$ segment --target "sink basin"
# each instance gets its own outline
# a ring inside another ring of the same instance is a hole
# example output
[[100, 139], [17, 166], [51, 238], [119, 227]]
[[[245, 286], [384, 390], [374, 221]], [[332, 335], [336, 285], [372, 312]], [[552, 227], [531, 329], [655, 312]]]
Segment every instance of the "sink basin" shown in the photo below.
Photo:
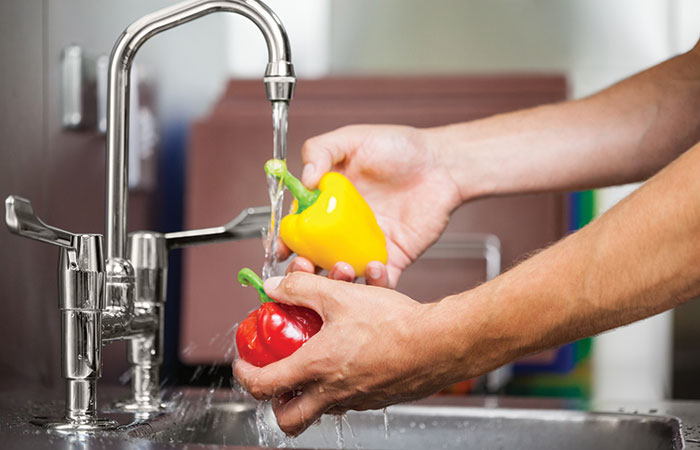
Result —
[[[405, 405], [388, 408], [388, 437], [385, 428], [384, 417], [381, 411], [349, 412], [346, 418], [325, 415], [322, 420], [294, 440], [286, 439], [277, 427], [269, 405], [259, 409], [253, 403], [244, 401], [204, 402], [185, 402], [173, 413], [164, 415], [130, 431], [131, 436], [167, 443], [198, 444], [311, 448], [416, 449], [568, 449], [684, 449], [680, 420], [667, 416], [557, 410]], [[260, 434], [259, 428], [267, 431]]]
[[381, 411], [350, 412], [345, 420], [327, 416], [296, 439], [290, 440], [281, 435], [269, 406], [260, 407], [248, 396], [230, 389], [179, 388], [168, 395], [169, 411], [153, 417], [111, 412], [109, 406], [129, 393], [124, 387], [102, 388], [100, 416], [114, 419], [124, 426], [117, 431], [94, 434], [57, 434], [31, 424], [36, 418], [45, 416], [58, 417], [63, 413], [63, 392], [59, 390], [30, 389], [25, 386], [4, 390], [0, 390], [0, 440], [2, 448], [25, 448], [34, 450], [117, 449], [168, 450], [268, 447], [372, 449], [622, 449], [669, 449], [700, 450], [700, 401], [608, 402], [586, 402], [568, 399], [496, 397], [435, 397], [412, 404], [388, 407], [389, 437], [385, 436], [384, 417]]

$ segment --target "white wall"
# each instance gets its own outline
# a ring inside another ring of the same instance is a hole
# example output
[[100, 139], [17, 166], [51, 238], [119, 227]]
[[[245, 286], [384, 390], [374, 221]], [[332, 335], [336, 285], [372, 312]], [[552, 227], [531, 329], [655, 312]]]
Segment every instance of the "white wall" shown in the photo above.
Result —
[[[300, 80], [327, 75], [380, 74], [443, 74], [473, 72], [564, 72], [570, 77], [572, 97], [587, 95], [633, 73], [690, 47], [700, 35], [700, 2], [693, 0], [452, 0], [431, 1], [426, 0], [266, 0], [286, 26], [290, 39], [295, 67]], [[205, 113], [218, 96], [229, 76], [255, 78], [262, 75], [268, 54], [261, 33], [246, 19], [230, 14], [216, 14], [164, 33], [144, 46], [143, 55], [160, 87], [159, 104], [162, 115], [198, 116]], [[132, 16], [170, 4], [176, 0], [157, 0], [150, 6], [122, 6], [121, 11], [136, 11]]]
[[700, 32], [698, 2], [694, 0], [513, 0], [445, 0], [438, 2], [423, 0], [386, 0], [379, 2], [368, 0], [334, 0], [332, 6], [331, 65], [333, 73], [367, 74], [445, 74], [471, 72], [565, 72], [570, 78], [573, 98], [587, 95], [635, 72], [665, 59], [672, 54], [689, 48], [697, 39]]
[[[290, 38], [293, 62], [297, 76], [302, 81], [306, 78], [317, 78], [328, 74], [330, 66], [329, 47], [331, 31], [330, 10], [330, 0], [267, 0], [266, 2], [276, 13], [284, 25]], [[229, 46], [227, 57], [228, 72], [233, 78], [257, 78], [262, 76], [267, 62], [268, 53], [261, 33], [251, 22], [241, 17], [232, 16], [226, 20], [228, 25], [227, 38]]]

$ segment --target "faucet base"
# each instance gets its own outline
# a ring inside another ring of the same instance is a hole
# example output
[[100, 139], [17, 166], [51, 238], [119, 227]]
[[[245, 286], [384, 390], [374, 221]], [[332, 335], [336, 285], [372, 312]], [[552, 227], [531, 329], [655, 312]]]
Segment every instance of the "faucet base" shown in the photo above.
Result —
[[164, 412], [166, 409], [166, 405], [158, 400], [153, 402], [139, 402], [133, 399], [129, 399], [116, 402], [109, 409], [113, 411], [120, 411], [132, 413], [153, 413]]
[[61, 419], [53, 418], [42, 418], [31, 419], [30, 423], [57, 431], [64, 432], [75, 432], [96, 431], [113, 430], [119, 427], [119, 423], [112, 419], [100, 418], [94, 418], [82, 420], [73, 420], [65, 418]]

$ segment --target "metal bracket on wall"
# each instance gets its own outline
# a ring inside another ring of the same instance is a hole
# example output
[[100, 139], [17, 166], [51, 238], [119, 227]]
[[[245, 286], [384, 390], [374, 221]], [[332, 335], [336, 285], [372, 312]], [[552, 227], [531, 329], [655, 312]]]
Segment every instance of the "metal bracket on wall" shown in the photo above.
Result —
[[62, 50], [61, 57], [61, 123], [64, 128], [74, 130], [81, 130], [89, 128], [95, 123], [95, 105], [90, 100], [89, 84], [94, 84], [94, 66], [91, 67], [81, 47], [76, 45], [69, 45]]
[[[103, 135], [107, 132], [107, 101], [109, 56], [103, 55], [95, 58], [89, 55], [78, 45], [69, 45], [62, 50], [61, 57], [61, 122], [64, 129], [83, 132], [96, 132]], [[129, 168], [128, 181], [130, 190], [149, 190], [155, 186], [155, 150], [159, 139], [153, 105], [139, 95], [142, 86], [138, 65], [133, 65], [131, 69], [131, 79], [136, 81], [131, 83], [129, 101], [134, 112], [129, 119]]]
[[80, 131], [95, 131], [104, 135], [107, 131], [107, 78], [109, 58], [106, 54], [96, 57], [89, 55], [78, 45], [70, 45], [61, 50], [61, 123], [65, 129]]
[[96, 131], [102, 134], [106, 134], [107, 88], [107, 82], [109, 57], [105, 55], [94, 57], [88, 54], [78, 45], [69, 45], [62, 50], [61, 55], [61, 122], [64, 129], [80, 131]]

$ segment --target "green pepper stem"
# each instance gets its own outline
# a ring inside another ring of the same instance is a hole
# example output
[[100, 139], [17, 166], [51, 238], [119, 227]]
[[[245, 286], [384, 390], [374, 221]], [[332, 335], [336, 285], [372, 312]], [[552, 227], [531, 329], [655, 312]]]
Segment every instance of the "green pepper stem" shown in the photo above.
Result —
[[260, 299], [260, 303], [275, 302], [264, 292], [263, 282], [259, 276], [255, 272], [248, 268], [244, 268], [239, 271], [238, 276], [238, 280], [241, 285], [246, 286], [252, 285], [257, 291]]
[[264, 168], [266, 173], [271, 176], [282, 179], [286, 186], [298, 201], [297, 214], [312, 205], [318, 198], [320, 194], [319, 189], [312, 191], [306, 188], [299, 179], [294, 176], [289, 172], [285, 161], [278, 159], [271, 159], [266, 162]]

